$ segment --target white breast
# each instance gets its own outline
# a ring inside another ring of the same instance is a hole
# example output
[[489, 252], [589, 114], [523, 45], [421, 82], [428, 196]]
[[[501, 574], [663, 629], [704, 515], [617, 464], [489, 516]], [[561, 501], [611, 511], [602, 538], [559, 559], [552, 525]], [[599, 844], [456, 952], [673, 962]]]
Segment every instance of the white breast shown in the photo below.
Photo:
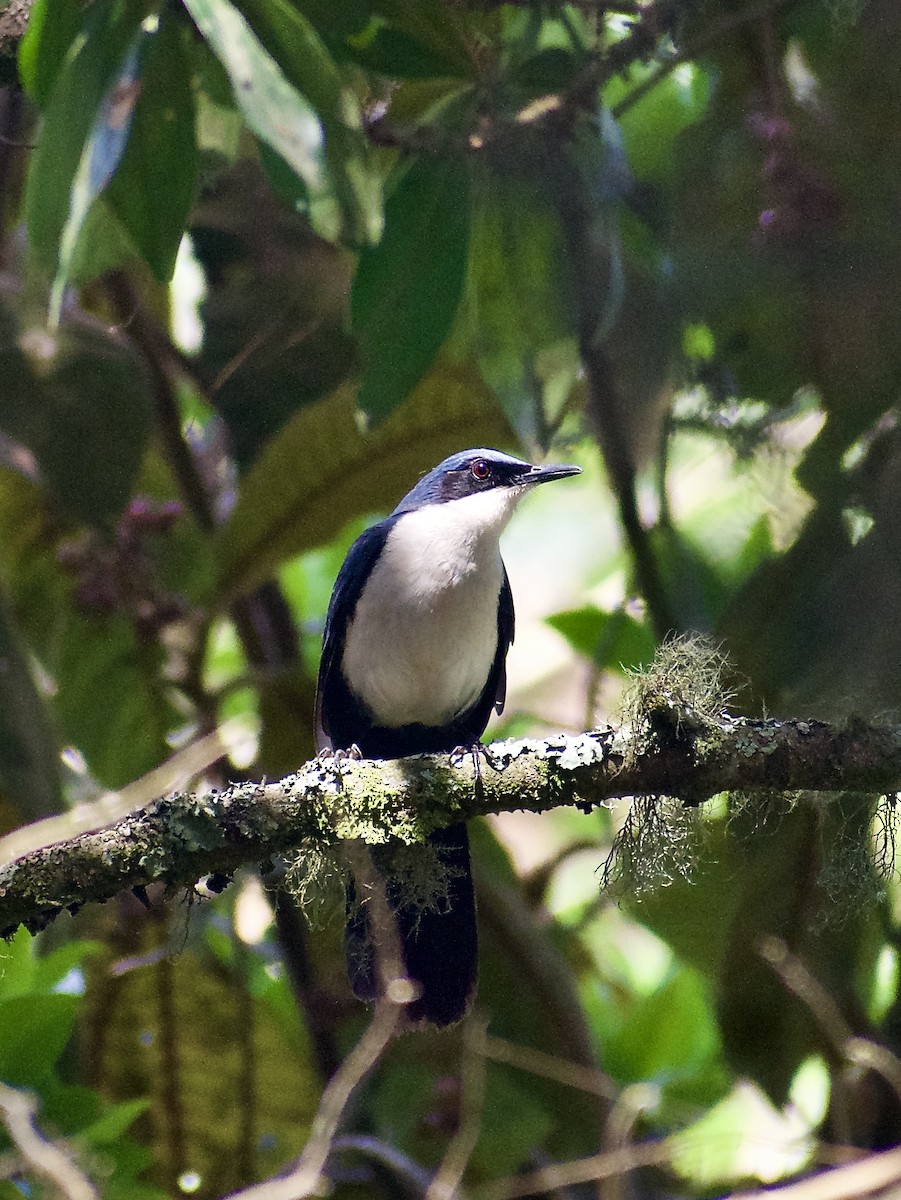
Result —
[[503, 575], [498, 539], [519, 496], [510, 489], [501, 489], [404, 514], [393, 528], [360, 597], [346, 635], [341, 667], [348, 683], [379, 724], [392, 728], [413, 723], [441, 726], [466, 710], [482, 693], [495, 657], [498, 637], [498, 601]]

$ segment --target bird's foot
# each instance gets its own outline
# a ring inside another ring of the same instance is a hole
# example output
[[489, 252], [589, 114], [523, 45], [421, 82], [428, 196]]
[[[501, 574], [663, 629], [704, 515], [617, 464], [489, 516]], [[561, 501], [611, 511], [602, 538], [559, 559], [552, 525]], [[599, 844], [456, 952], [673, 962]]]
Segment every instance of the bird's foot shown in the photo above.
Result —
[[364, 756], [357, 743], [352, 743], [349, 747], [343, 748], [335, 748], [327, 747], [321, 750], [317, 756], [318, 760], [323, 762], [334, 761], [346, 761], [350, 760], [357, 761], [362, 760]]
[[477, 795], [481, 795], [483, 790], [481, 759], [483, 754], [491, 766], [490, 759], [486, 753], [486, 748], [479, 742], [469, 745], [463, 745], [456, 747], [449, 755], [451, 766], [460, 766], [467, 755], [471, 756], [475, 778], [475, 789]]
[[457, 746], [450, 752], [449, 757], [450, 765], [454, 767], [461, 765], [467, 755], [472, 757], [474, 767], [478, 772], [479, 766], [479, 755], [484, 749], [481, 743], [477, 743]]
[[508, 761], [502, 757], [494, 754], [490, 746], [479, 742], [469, 745], [462, 745], [455, 748], [450, 754], [450, 765], [459, 766], [467, 755], [471, 755], [476, 774], [480, 777], [482, 759], [494, 771], [500, 773], [509, 765]]

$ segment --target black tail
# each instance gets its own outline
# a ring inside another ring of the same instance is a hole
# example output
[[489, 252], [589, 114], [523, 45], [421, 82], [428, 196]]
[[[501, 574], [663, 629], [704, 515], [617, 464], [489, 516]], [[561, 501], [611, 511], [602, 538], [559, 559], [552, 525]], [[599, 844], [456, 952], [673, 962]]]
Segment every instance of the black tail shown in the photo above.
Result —
[[[398, 905], [397, 889], [390, 879], [386, 880], [388, 898], [397, 918], [401, 949], [408, 976], [420, 985], [421, 995], [406, 1008], [410, 1021], [446, 1026], [458, 1021], [466, 1014], [475, 988], [477, 971], [477, 939], [475, 905], [466, 825], [461, 823], [431, 834], [428, 843], [439, 850], [442, 863], [449, 869], [447, 900], [438, 911], [425, 911], [410, 905]], [[371, 941], [367, 906], [355, 903], [352, 883], [348, 890], [348, 920], [344, 936], [349, 978], [356, 997], [370, 1002], [378, 995], [375, 958]]]

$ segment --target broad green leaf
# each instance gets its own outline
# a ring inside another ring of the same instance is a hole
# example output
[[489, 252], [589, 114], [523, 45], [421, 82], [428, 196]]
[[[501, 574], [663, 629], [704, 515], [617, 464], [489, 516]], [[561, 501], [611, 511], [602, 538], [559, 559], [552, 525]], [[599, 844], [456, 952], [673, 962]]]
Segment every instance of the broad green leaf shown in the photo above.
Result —
[[141, 638], [125, 616], [87, 615], [73, 611], [64, 630], [59, 655], [55, 704], [63, 737], [82, 751], [94, 778], [107, 787], [123, 787], [159, 764], [171, 752], [167, 737], [183, 720], [176, 710], [162, 676], [164, 653], [157, 643]]
[[547, 618], [547, 623], [563, 635], [574, 649], [593, 661], [598, 666], [618, 670], [634, 670], [646, 665], [653, 659], [655, 644], [653, 631], [622, 610], [606, 612], [591, 605], [580, 609], [555, 614]]
[[363, 133], [359, 102], [352, 90], [344, 81], [326, 47], [304, 15], [287, 0], [237, 0], [236, 4], [265, 48], [278, 64], [287, 79], [312, 105], [321, 121], [325, 138], [325, 154], [331, 181], [342, 208], [344, 239], [357, 245], [377, 241], [382, 225], [380, 178], [369, 164], [369, 148]]
[[497, 395], [509, 419], [528, 444], [542, 443], [544, 420], [536, 361], [539, 354], [574, 332], [573, 318], [569, 310], [567, 256], [561, 227], [545, 189], [534, 181], [492, 173], [483, 175], [475, 192], [466, 297], [462, 316], [470, 343], [474, 346], [482, 373]]
[[179, 245], [195, 191], [196, 161], [193, 94], [190, 85], [183, 29], [175, 13], [164, 10], [155, 29], [151, 25], [143, 35], [138, 83], [140, 88], [127, 145], [107, 193], [109, 203], [158, 279], [164, 283], [171, 278]]
[[35, 937], [21, 926], [14, 935], [0, 947], [0, 999], [27, 994], [33, 990], [37, 957], [35, 953]]
[[399, 29], [382, 26], [376, 30], [372, 39], [360, 39], [353, 52], [353, 58], [368, 69], [393, 79], [443, 79], [471, 75], [471, 65], [454, 57], [450, 58]]
[[149, 1109], [150, 1099], [139, 1098], [114, 1105], [86, 1129], [80, 1130], [80, 1137], [91, 1145], [104, 1146], [116, 1141], [126, 1132], [138, 1117]]
[[217, 593], [224, 606], [232, 596], [246, 591], [267, 579], [283, 561], [330, 540], [351, 519], [366, 513], [390, 510], [419, 474], [461, 446], [473, 444], [508, 444], [511, 437], [482, 381], [471, 366], [456, 367], [439, 362], [408, 401], [392, 418], [366, 437], [360, 431], [351, 389], [341, 389], [327, 400], [304, 408], [271, 440], [243, 481], [239, 501], [220, 535], [221, 578]]
[[465, 167], [457, 162], [436, 162], [425, 159], [415, 161], [399, 181], [386, 206], [386, 222], [382, 242], [361, 254], [351, 293], [351, 324], [360, 341], [364, 369], [358, 400], [360, 408], [375, 424], [385, 419], [402, 403], [428, 370], [450, 329], [459, 304], [465, 276], [469, 233], [469, 184]]
[[[639, 179], [665, 182], [671, 173], [678, 153], [678, 134], [703, 116], [710, 92], [710, 82], [705, 70], [693, 63], [685, 70], [674, 72], [658, 82], [622, 115], [619, 122], [630, 167]], [[604, 90], [604, 104], [613, 110], [655, 69], [649, 65], [633, 68], [626, 77], [620, 74], [614, 75]]]
[[[181, 1145], [175, 1150], [168, 1138], [152, 1137], [155, 1181], [172, 1180], [168, 1196], [178, 1195], [175, 1181], [188, 1164], [204, 1179], [204, 1197], [228, 1195], [247, 1182], [248, 1161], [263, 1177], [273, 1174], [301, 1149], [322, 1088], [301, 1027], [286, 1028], [272, 1019], [267, 1005], [248, 993], [247, 982], [238, 969], [188, 947], [169, 961], [112, 976], [88, 997], [82, 1052], [89, 1056], [96, 1085], [109, 1098], [120, 1101], [142, 1097], [150, 1099], [150, 1130], [167, 1129], [175, 1107], [181, 1116]], [[148, 953], [148, 935], [140, 944], [133, 929], [131, 953]], [[165, 987], [172, 1002], [161, 1005], [158, 998]], [[178, 1070], [171, 1071], [171, 1054], [177, 1056]], [[196, 931], [204, 918], [191, 918]], [[208, 1119], [211, 1105], [216, 1119]]]
[[53, 504], [45, 487], [9, 469], [0, 471], [0, 570], [10, 595], [17, 623], [30, 649], [44, 664], [58, 642], [60, 612], [67, 602], [68, 589], [61, 571], [57, 552], [60, 533]]
[[31, 253], [54, 276], [53, 315], [58, 318], [61, 296], [80, 231], [92, 202], [109, 180], [125, 147], [137, 90], [137, 29], [141, 15], [139, 7], [121, 0], [100, 0], [86, 9], [83, 28], [66, 53], [46, 107], [38, 145], [30, 161], [26, 187], [25, 210]]
[[86, 957], [97, 953], [103, 948], [99, 943], [79, 940], [69, 941], [46, 953], [40, 953], [40, 942], [21, 926], [14, 936], [0, 948], [0, 996], [4, 999], [17, 996], [54, 994], [62, 980], [75, 968], [80, 967]]
[[46, 105], [54, 86], [62, 63], [79, 30], [83, 15], [81, 6], [74, 4], [69, 0], [35, 0], [30, 12], [27, 27], [19, 45], [18, 66], [20, 80], [31, 98], [42, 108]]
[[143, 263], [135, 244], [113, 211], [104, 192], [89, 207], [71, 256], [66, 265], [65, 284], [74, 288], [79, 288], [98, 279], [106, 273], [115, 270], [140, 270]]
[[688, 1074], [717, 1056], [720, 1048], [709, 989], [700, 976], [689, 968], [683, 967], [675, 972], [664, 985], [647, 998], [636, 997], [629, 1018], [621, 1029], [605, 1045], [604, 1065], [618, 1080], [630, 1082], [652, 1080], [665, 1084], [670, 1077]]
[[316, 112], [288, 80], [280, 67], [254, 34], [245, 18], [228, 0], [186, 0], [186, 6], [206, 39], [224, 66], [231, 82], [236, 102], [251, 130], [287, 161], [304, 182], [310, 197], [310, 219], [315, 231], [328, 240], [335, 240], [344, 232], [341, 206], [329, 176], [323, 126]]
[[[115, 516], [129, 495], [139, 467], [149, 429], [149, 404], [145, 381], [131, 352], [92, 328], [68, 326], [53, 333], [35, 329], [22, 334], [17, 344], [7, 344], [0, 352], [6, 385], [0, 416], [0, 429], [33, 452], [42, 476], [58, 504], [74, 518], [100, 524]], [[117, 449], [114, 455], [105, 454], [111, 445]]]
[[104, 949], [100, 942], [77, 939], [65, 943], [48, 952], [41, 952], [35, 955], [33, 978], [30, 990], [38, 995], [47, 992], [53, 994], [81, 994], [67, 985], [72, 976], [84, 963], [85, 959], [98, 954]]
[[429, 49], [446, 64], [446, 74], [476, 75], [476, 58], [470, 51], [464, 30], [453, 9], [439, 0], [373, 0], [372, 8], [387, 20], [390, 26], [408, 35]]
[[45, 703], [34, 682], [25, 649], [21, 642], [4, 596], [0, 591], [0, 794], [21, 823], [60, 810], [62, 803], [60, 789], [57, 740]]
[[140, 90], [139, 69], [141, 36], [137, 35], [128, 50], [118, 74], [103, 99], [72, 183], [70, 206], [60, 238], [59, 262], [50, 299], [50, 324], [58, 325], [62, 301], [62, 291], [70, 280], [79, 240], [92, 205], [112, 178], [130, 137], [134, 110]]
[[486, 1111], [493, 1114], [492, 1119], [483, 1123], [472, 1161], [472, 1166], [490, 1180], [515, 1171], [536, 1147], [544, 1144], [559, 1122], [560, 1112], [547, 1095], [542, 1093], [545, 1089], [536, 1088], [531, 1077], [491, 1063], [486, 1073]]
[[60, 995], [30, 995], [13, 997], [0, 1001], [0, 1078], [13, 1086], [36, 1086], [46, 1078], [61, 1055], [72, 1033], [78, 1002], [76, 997]]

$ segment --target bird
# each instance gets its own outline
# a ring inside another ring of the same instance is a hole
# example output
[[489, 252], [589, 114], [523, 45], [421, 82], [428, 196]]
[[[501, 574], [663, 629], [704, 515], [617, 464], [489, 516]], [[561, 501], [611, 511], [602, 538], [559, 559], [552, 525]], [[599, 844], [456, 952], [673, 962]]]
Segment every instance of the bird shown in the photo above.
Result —
[[[369, 759], [391, 759], [477, 747], [493, 710], [500, 714], [505, 704], [507, 652], [514, 639], [514, 604], [498, 541], [520, 499], [536, 485], [578, 474], [577, 465], [534, 465], [494, 449], [476, 448], [452, 454], [419, 480], [388, 517], [367, 528], [352, 545], [337, 576], [326, 617], [316, 699], [316, 740], [319, 751], [351, 751]], [[403, 963], [414, 997], [404, 1012], [409, 1027], [451, 1027], [465, 1016], [475, 995], [477, 972], [476, 914], [466, 824], [460, 823], [431, 833], [427, 840], [444, 868], [447, 895], [425, 907], [406, 898], [381, 847], [374, 847], [373, 863], [384, 876], [388, 903], [395, 916]], [[350, 984], [357, 998], [372, 1002], [380, 995], [376, 954], [367, 904], [349, 881], [345, 946]]]

